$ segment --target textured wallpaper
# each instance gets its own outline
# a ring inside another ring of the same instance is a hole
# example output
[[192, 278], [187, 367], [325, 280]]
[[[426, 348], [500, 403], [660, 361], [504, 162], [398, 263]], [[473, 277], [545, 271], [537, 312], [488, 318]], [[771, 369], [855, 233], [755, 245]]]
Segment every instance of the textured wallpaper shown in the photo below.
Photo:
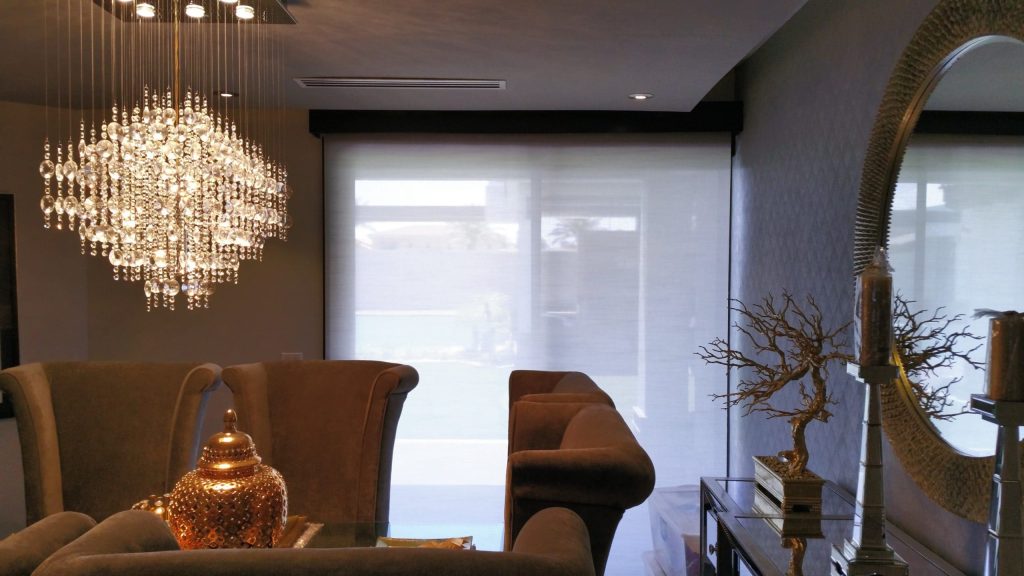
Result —
[[[733, 296], [747, 302], [787, 289], [796, 295], [813, 294], [827, 318], [841, 324], [852, 316], [852, 239], [861, 168], [875, 114], [889, 76], [904, 47], [936, 0], [812, 0], [744, 64], [737, 79], [745, 110], [744, 131], [738, 136], [734, 172], [734, 215]], [[887, 505], [890, 519], [967, 573], [982, 573], [985, 527], [959, 519], [930, 502], [909, 480], [887, 450]], [[829, 384], [838, 403], [828, 424], [812, 423], [807, 430], [811, 469], [853, 492], [856, 488], [864, 395], [861, 387], [843, 373], [834, 373]], [[732, 415], [732, 475], [751, 475], [750, 455], [773, 454], [790, 443], [787, 422]]]

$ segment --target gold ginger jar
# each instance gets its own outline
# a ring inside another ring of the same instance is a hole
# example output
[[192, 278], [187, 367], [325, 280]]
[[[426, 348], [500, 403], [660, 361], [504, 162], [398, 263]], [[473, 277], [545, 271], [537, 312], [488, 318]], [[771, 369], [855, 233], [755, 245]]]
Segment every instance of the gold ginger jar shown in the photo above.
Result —
[[226, 548], [268, 548], [273, 546], [283, 534], [287, 516], [287, 498], [285, 482], [280, 474], [272, 467], [262, 464], [251, 437], [235, 428], [237, 419], [233, 410], [228, 410], [224, 416], [225, 430], [210, 437], [202, 452], [197, 469], [185, 474], [178, 482], [171, 493], [169, 523], [181, 549]]

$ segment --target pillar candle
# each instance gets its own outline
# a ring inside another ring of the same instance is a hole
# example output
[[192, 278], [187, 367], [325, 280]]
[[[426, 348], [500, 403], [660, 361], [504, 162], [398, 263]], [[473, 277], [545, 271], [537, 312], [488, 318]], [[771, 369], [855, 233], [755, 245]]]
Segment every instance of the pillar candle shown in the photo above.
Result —
[[884, 249], [879, 247], [873, 260], [862, 272], [858, 278], [855, 326], [855, 339], [859, 347], [858, 361], [861, 366], [886, 366], [891, 364], [892, 340], [892, 277]]
[[995, 400], [1024, 402], [1024, 315], [1013, 311], [997, 313], [989, 322], [989, 329], [986, 380], [986, 395]]

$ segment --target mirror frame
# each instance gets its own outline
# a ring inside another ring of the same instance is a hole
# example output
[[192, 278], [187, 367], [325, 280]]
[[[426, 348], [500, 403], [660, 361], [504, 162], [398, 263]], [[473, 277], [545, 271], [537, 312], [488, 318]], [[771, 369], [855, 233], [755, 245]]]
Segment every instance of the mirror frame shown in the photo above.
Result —
[[[887, 246], [894, 192], [905, 150], [926, 101], [947, 70], [965, 53], [981, 45], [1009, 39], [1024, 42], [1024, 0], [941, 0], [924, 20], [906, 47], [889, 79], [871, 134], [863, 169], [856, 215], [854, 246], [854, 273], [858, 275], [871, 260], [878, 246]], [[911, 478], [931, 499], [953, 513], [980, 523], [987, 523], [994, 457], [976, 457], [963, 454], [947, 443], [921, 410], [904, 376], [881, 390], [883, 426], [894, 452]]]

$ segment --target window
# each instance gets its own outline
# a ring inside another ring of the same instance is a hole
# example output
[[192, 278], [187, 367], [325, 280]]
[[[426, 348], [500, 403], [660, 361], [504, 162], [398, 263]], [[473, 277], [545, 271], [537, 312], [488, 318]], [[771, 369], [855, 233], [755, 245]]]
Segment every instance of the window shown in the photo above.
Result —
[[[726, 391], [723, 371], [705, 367], [695, 353], [697, 346], [727, 332], [727, 307], [730, 141], [728, 134], [705, 135], [525, 136], [330, 136], [325, 139], [327, 262], [327, 351], [330, 358], [366, 358], [404, 362], [420, 371], [420, 384], [406, 402], [396, 442], [391, 513], [393, 521], [437, 521], [438, 516], [496, 524], [502, 520], [507, 427], [507, 380], [511, 369], [586, 371], [610, 395], [654, 461], [660, 485], [695, 484], [700, 475], [724, 474], [726, 463], [726, 415], [709, 395]], [[648, 512], [642, 506], [628, 513], [620, 526], [607, 573], [636, 573], [641, 553], [651, 548]]]
[[[1020, 287], [1024, 277], [1024, 230], [1019, 223], [1024, 210], [1024, 196], [1018, 188], [1024, 174], [1024, 141], [1023, 137], [916, 134], [908, 147], [895, 193], [890, 238], [890, 258], [894, 271], [894, 285], [904, 296], [916, 302], [913, 308], [943, 309], [947, 315], [963, 314], [973, 335], [988, 337], [988, 319], [971, 319], [976, 308], [1003, 310], [1020, 309]], [[964, 414], [951, 421], [931, 420], [945, 437], [961, 451], [977, 455], [991, 454], [995, 445], [996, 427], [986, 423], [976, 414]], [[973, 370], [966, 362], [957, 361], [947, 369], [940, 370], [931, 384], [943, 385], [951, 383], [948, 413], [964, 408], [972, 393], [984, 393], [984, 370]], [[980, 348], [970, 356], [984, 365], [987, 344], [982, 339]]]

